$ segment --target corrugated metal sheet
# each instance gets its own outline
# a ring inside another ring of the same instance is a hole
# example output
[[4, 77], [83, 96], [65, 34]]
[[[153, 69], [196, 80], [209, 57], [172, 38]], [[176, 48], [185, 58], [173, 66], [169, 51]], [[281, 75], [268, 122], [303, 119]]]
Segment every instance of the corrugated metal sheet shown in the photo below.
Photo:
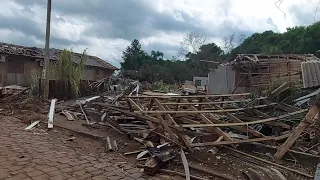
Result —
[[302, 76], [303, 86], [304, 88], [315, 87], [320, 86], [320, 62], [318, 61], [308, 61], [310, 62], [305, 62], [301, 63]]

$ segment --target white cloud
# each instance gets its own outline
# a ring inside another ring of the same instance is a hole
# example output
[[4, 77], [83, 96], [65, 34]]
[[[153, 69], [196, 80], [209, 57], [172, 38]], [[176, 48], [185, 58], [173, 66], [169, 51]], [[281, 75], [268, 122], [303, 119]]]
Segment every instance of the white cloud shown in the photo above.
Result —
[[[179, 30], [175, 30], [174, 27], [166, 27], [162, 29], [153, 29], [153, 34], [144, 35], [140, 40], [143, 47], [148, 50], [155, 48], [161, 47], [165, 54], [174, 55], [174, 51], [176, 51], [185, 32], [192, 30], [191, 25], [211, 35], [208, 39], [212, 42], [221, 45], [221, 35], [235, 30], [247, 32], [262, 32], [269, 29], [285, 32], [288, 26], [305, 25], [292, 10], [293, 7], [299, 7], [300, 13], [310, 14], [310, 19], [314, 19], [313, 15], [319, 0], [282, 0], [279, 11], [275, 4], [276, 0], [159, 0], [155, 1], [145, 0], [138, 0], [134, 3], [143, 3], [151, 9], [148, 13], [153, 12], [160, 13], [160, 16], [170, 16], [173, 20], [167, 26], [174, 26], [174, 23], [186, 23]], [[80, 53], [83, 49], [88, 48], [90, 54], [98, 56], [118, 66], [121, 59], [122, 52], [134, 37], [130, 40], [124, 37], [116, 39], [108, 37], [108, 33], [120, 31], [123, 32], [123, 29], [116, 29], [111, 20], [105, 21], [105, 27], [100, 31], [105, 31], [106, 37], [99, 37], [94, 33], [84, 33], [97, 23], [93, 21], [89, 21], [85, 15], [81, 16], [68, 15], [66, 12], [62, 13], [53, 6], [52, 15], [51, 37], [61, 40], [65, 40], [64, 43], [52, 41], [52, 47], [59, 48], [72, 48]], [[13, 1], [3, 1], [0, 7], [0, 17], [27, 17], [36, 23], [30, 25], [38, 28], [43, 38], [36, 37], [36, 35], [25, 35], [23, 29], [0, 28], [0, 41], [18, 43], [25, 39], [37, 46], [43, 45], [45, 31], [46, 15], [46, 8], [42, 5], [31, 5], [27, 8]], [[68, 6], [72, 6], [77, 3], [82, 8], [92, 2], [82, 2], [78, 1], [70, 1]], [[158, 20], [154, 19], [143, 24], [149, 28], [155, 28], [153, 22]], [[97, 8], [101, 0], [95, 0], [92, 8]], [[315, 20], [320, 20], [320, 10]], [[140, 27], [142, 31], [146, 27]], [[145, 17], [151, 16], [147, 13]], [[127, 19], [130, 21], [130, 14]], [[138, 29], [135, 26], [131, 29]], [[0, 21], [0, 25], [5, 23]], [[126, 0], [117, 0], [125, 2]], [[100, 17], [104, 15], [99, 14]]]

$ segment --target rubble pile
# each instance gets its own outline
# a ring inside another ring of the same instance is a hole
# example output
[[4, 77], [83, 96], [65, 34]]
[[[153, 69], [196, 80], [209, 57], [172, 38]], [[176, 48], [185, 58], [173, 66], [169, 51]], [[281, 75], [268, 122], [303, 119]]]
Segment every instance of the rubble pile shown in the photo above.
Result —
[[[255, 96], [249, 93], [212, 95], [194, 94], [190, 95], [144, 91], [147, 88], [137, 81], [128, 81], [123, 84], [121, 89], [109, 93], [105, 92], [93, 97], [72, 100], [73, 103], [53, 100], [50, 108], [52, 128], [54, 123], [52, 115], [54, 111], [65, 116], [67, 121], [84, 120], [82, 124], [95, 128], [108, 126], [122, 136], [126, 136], [140, 144], [140, 148], [130, 152], [125, 152], [124, 155], [129, 156], [136, 155], [139, 167], [143, 168], [146, 174], [153, 175], [159, 172], [173, 174], [190, 179], [210, 179], [214, 177], [218, 179], [236, 179], [240, 177], [233, 177], [217, 170], [204, 168], [188, 159], [194, 156], [212, 154], [227, 150], [230, 161], [234, 158], [250, 162], [254, 161], [259, 165], [245, 170], [243, 174], [250, 179], [254, 179], [261, 174], [269, 174], [272, 179], [277, 179], [275, 176], [285, 179], [282, 173], [286, 174], [288, 172], [307, 178], [312, 178], [312, 175], [301, 168], [290, 168], [281, 163], [293, 154], [318, 159], [320, 155], [319, 130], [318, 115], [320, 111], [319, 100], [315, 100], [305, 109], [276, 101], [277, 97], [290, 86], [286, 82], [266, 96]], [[118, 151], [118, 143], [112, 138], [106, 137], [106, 151]], [[16, 92], [5, 90], [7, 95], [1, 98], [1, 102], [8, 98], [19, 97], [26, 89]], [[111, 81], [105, 79], [92, 84], [92, 88], [98, 88]], [[171, 164], [176, 164], [183, 169], [184, 173], [178, 170], [165, 169]], [[270, 151], [261, 153], [257, 156], [251, 153], [259, 153], [259, 147], [266, 147]], [[49, 102], [46, 102], [46, 108], [36, 110], [32, 107], [32, 111], [40, 112], [45, 109], [48, 114]], [[190, 169], [206, 175], [201, 177], [190, 173]], [[17, 108], [26, 110], [29, 100], [25, 100], [23, 107]], [[254, 145], [248, 149], [244, 150], [247, 145]], [[217, 162], [222, 156], [216, 156]], [[39, 118], [29, 122], [35, 122]], [[112, 85], [117, 86], [117, 82]]]
[[[71, 113], [67, 115], [63, 113], [69, 119], [82, 113], [88, 124], [99, 126], [108, 126], [121, 134], [132, 138], [141, 144], [142, 148], [132, 152], [124, 153], [130, 155], [136, 154], [139, 166], [144, 168], [145, 173], [152, 175], [158, 172], [171, 171], [164, 169], [169, 162], [179, 160], [182, 164], [186, 173], [175, 172], [176, 175], [184, 175], [187, 179], [191, 177], [201, 179], [190, 175], [189, 168], [208, 174], [204, 170], [188, 162], [185, 153], [190, 155], [200, 152], [216, 154], [221, 148], [226, 148], [260, 162], [281, 170], [289, 171], [308, 178], [314, 177], [305, 172], [286, 167], [279, 164], [287, 152], [306, 156], [319, 158], [319, 129], [316, 118], [320, 108], [316, 102], [307, 109], [303, 109], [280, 102], [272, 101], [287, 88], [288, 84], [284, 84], [275, 90], [267, 97], [255, 97], [249, 93], [237, 94], [205, 95], [183, 95], [168, 93], [150, 92], [142, 92], [138, 82], [133, 82], [121, 93], [115, 97], [105, 96], [98, 96], [84, 100], [76, 106], [68, 109]], [[277, 150], [270, 155], [271, 161], [251, 155], [236, 149], [243, 144], [249, 144], [262, 145]], [[237, 179], [215, 171], [210, 171], [210, 174], [221, 179]], [[79, 106], [83, 107], [84, 111], [79, 111]], [[281, 114], [273, 117], [269, 114]], [[60, 112], [67, 109], [59, 109]]]

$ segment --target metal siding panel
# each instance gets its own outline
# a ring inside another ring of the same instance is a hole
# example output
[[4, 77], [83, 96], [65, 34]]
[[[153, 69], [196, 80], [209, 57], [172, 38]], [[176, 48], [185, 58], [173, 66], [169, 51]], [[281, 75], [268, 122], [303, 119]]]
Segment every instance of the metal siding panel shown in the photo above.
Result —
[[303, 86], [304, 88], [315, 87], [320, 85], [320, 62], [316, 61], [308, 61], [310, 62], [305, 62], [301, 63], [302, 78]]
[[235, 78], [235, 73], [232, 68], [233, 67], [225, 66], [219, 66], [217, 70], [216, 68], [215, 70], [210, 72], [208, 76], [209, 77], [208, 92], [210, 94], [225, 94], [230, 93], [233, 89]]

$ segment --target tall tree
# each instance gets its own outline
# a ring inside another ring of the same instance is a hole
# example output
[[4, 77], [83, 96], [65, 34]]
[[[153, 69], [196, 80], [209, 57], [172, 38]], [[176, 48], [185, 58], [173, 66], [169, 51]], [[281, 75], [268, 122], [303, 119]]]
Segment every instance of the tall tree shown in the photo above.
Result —
[[127, 46], [127, 47], [123, 53], [122, 57], [124, 61], [124, 62], [121, 63], [121, 67], [126, 70], [134, 70], [138, 71], [140, 67], [143, 63], [143, 61], [145, 57], [145, 55], [142, 49], [141, 50], [141, 45], [139, 41], [136, 39], [135, 38], [129, 46]]

